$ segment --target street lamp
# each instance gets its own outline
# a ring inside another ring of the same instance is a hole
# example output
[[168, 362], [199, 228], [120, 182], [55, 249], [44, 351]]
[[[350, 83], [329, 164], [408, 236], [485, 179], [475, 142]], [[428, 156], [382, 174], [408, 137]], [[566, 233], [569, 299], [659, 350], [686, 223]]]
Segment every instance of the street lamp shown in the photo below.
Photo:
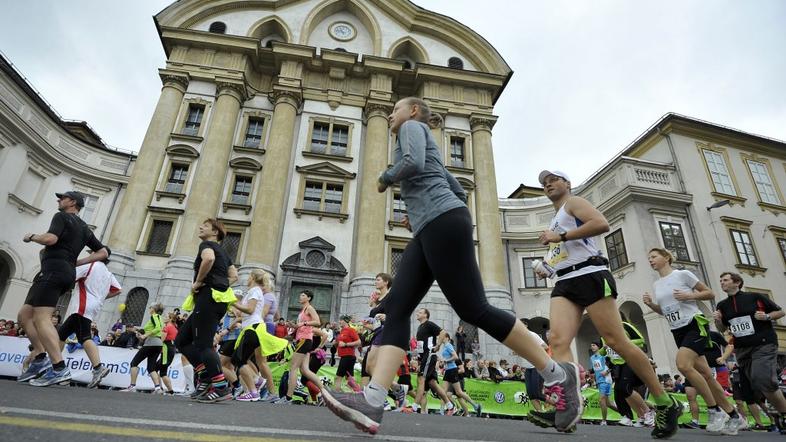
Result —
[[732, 202], [728, 199], [723, 199], [725, 200], [720, 200], [707, 207], [706, 208], [707, 211], [711, 211], [713, 209], [721, 207], [727, 205], [728, 205]]

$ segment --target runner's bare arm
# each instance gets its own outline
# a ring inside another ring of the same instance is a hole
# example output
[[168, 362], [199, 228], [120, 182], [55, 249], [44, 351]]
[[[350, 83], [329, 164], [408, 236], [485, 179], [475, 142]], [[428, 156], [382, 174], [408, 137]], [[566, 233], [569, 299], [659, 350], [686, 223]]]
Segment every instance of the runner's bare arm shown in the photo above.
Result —
[[581, 220], [583, 224], [578, 228], [567, 233], [566, 238], [569, 240], [581, 239], [596, 236], [602, 233], [608, 232], [610, 229], [609, 224], [605, 217], [591, 204], [586, 200], [578, 196], [574, 196], [567, 200], [565, 209], [567, 213]]

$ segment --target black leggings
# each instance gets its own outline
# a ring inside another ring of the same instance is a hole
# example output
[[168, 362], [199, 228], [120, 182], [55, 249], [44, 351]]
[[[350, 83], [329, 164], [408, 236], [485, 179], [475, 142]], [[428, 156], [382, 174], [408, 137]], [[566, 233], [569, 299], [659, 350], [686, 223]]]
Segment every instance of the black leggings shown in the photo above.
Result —
[[158, 370], [160, 376], [168, 376], [168, 369], [172, 363], [173, 359], [176, 355], [174, 346], [173, 341], [165, 341], [164, 345], [167, 349], [167, 360], [165, 364], [163, 361], [163, 347], [162, 350], [161, 356], [159, 359], [157, 370]]
[[195, 296], [195, 308], [184, 324], [179, 330], [175, 340], [175, 344], [179, 351], [187, 357], [194, 367], [204, 363], [205, 368], [204, 379], [210, 379], [222, 373], [219, 357], [212, 343], [219, 323], [226, 313], [227, 303], [218, 303], [213, 300], [211, 289], [204, 285]]
[[162, 346], [142, 346], [131, 361], [131, 367], [137, 367], [143, 360], [147, 359], [147, 368], [148, 374], [150, 374], [157, 371], [158, 359], [162, 349]]
[[396, 282], [391, 290], [386, 307], [385, 331], [382, 338], [382, 345], [394, 345], [406, 351], [408, 347], [411, 315], [436, 280], [446, 298], [461, 319], [468, 323], [479, 327], [501, 343], [507, 337], [517, 321], [514, 316], [488, 303], [475, 255], [475, 248], [472, 234], [473, 228], [470, 213], [465, 206], [444, 213], [427, 224], [409, 243], [405, 249], [397, 274]]

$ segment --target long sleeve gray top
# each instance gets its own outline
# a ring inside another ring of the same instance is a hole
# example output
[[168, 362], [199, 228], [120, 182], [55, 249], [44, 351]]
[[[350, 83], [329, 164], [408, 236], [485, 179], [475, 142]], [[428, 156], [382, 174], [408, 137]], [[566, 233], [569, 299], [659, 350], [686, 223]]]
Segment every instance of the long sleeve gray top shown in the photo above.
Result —
[[414, 120], [408, 120], [399, 127], [394, 156], [394, 165], [381, 175], [381, 180], [388, 185], [400, 183], [402, 196], [413, 232], [416, 235], [431, 221], [447, 211], [461, 207], [466, 207], [467, 195], [456, 179], [445, 168], [440, 150], [429, 128], [425, 123]]

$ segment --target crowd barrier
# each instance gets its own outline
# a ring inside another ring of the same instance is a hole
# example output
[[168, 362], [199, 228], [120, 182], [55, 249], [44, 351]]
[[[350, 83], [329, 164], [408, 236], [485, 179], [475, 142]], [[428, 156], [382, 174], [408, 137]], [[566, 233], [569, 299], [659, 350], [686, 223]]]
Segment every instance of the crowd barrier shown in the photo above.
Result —
[[[533, 409], [524, 382], [511, 381], [495, 382], [473, 379], [465, 379], [464, 389], [471, 398], [482, 405], [484, 414], [517, 417], [524, 417]], [[129, 385], [130, 362], [137, 350], [99, 346], [101, 361], [110, 368], [110, 374], [103, 380], [101, 385], [122, 388]], [[21, 372], [21, 366], [24, 359], [28, 354], [28, 340], [23, 338], [0, 336], [0, 376], [17, 377]], [[92, 377], [92, 367], [83, 348], [70, 353], [64, 350], [64, 359], [71, 370], [75, 381], [85, 383], [89, 382]], [[585, 405], [583, 420], [601, 420], [598, 390], [589, 388], [582, 391]], [[172, 380], [173, 388], [176, 392], [183, 392], [186, 384], [179, 355], [176, 355], [169, 369], [169, 375]], [[136, 388], [143, 390], [153, 390], [153, 384], [146, 370], [146, 362], [139, 366], [140, 372]], [[337, 367], [326, 365], [319, 370], [318, 375], [328, 388], [332, 387]], [[682, 394], [673, 395], [683, 406], [684, 412], [680, 418], [680, 423], [686, 423], [691, 421], [686, 395]], [[269, 363], [274, 379], [278, 383], [288, 366], [278, 363]], [[707, 409], [702, 399], [698, 397], [700, 424], [707, 424]], [[431, 409], [439, 409], [440, 401], [429, 393], [427, 406]], [[608, 409], [608, 420], [614, 422], [620, 420], [620, 415], [613, 410]], [[412, 385], [417, 386], [417, 377], [412, 374]]]
[[[110, 370], [109, 375], [101, 381], [101, 385], [114, 387], [125, 388], [130, 384], [130, 362], [138, 350], [112, 347], [98, 346], [101, 360]], [[17, 377], [21, 372], [22, 362], [29, 353], [28, 349], [29, 341], [25, 338], [0, 336], [0, 376]], [[79, 348], [73, 352], [63, 351], [63, 357], [72, 374], [74, 381], [87, 384], [92, 378], [92, 366], [84, 350]], [[183, 392], [186, 384], [179, 355], [174, 357], [173, 362], [169, 368], [168, 373], [172, 381], [173, 390], [177, 392]], [[141, 390], [151, 390], [155, 387], [146, 370], [146, 360], [139, 365], [139, 376], [137, 382], [137, 388]]]

